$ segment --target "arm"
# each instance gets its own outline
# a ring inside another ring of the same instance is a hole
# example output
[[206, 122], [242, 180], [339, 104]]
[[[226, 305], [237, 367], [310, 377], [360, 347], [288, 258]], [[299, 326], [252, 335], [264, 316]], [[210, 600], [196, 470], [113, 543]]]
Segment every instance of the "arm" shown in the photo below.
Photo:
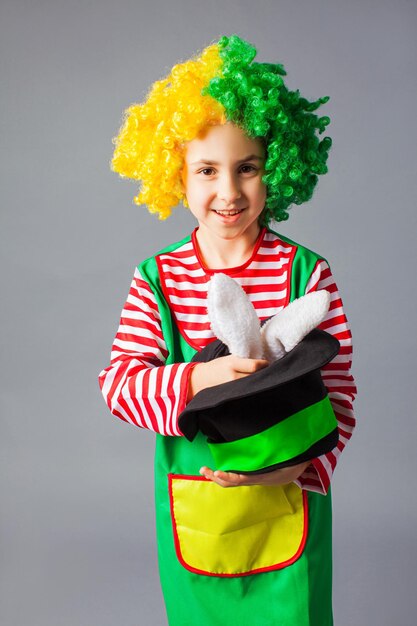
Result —
[[127, 299], [121, 315], [120, 324], [112, 348], [110, 365], [99, 374], [99, 382], [103, 395], [112, 414], [125, 421], [140, 427], [147, 428], [163, 435], [181, 435], [176, 419], [186, 404], [189, 376], [194, 364], [186, 363], [165, 364], [167, 351], [161, 328], [159, 311], [152, 290], [136, 268]]
[[302, 488], [321, 493], [327, 493], [332, 475], [340, 455], [351, 436], [355, 426], [355, 421], [352, 404], [357, 392], [353, 377], [350, 372], [352, 353], [352, 339], [338, 290], [328, 265], [323, 259], [317, 262], [306, 289], [306, 293], [322, 289], [328, 290], [331, 294], [331, 302], [330, 309], [325, 319], [319, 327], [335, 336], [341, 344], [340, 352], [333, 360], [322, 369], [322, 376], [338, 422], [339, 434], [339, 442], [334, 450], [313, 460], [308, 467], [295, 482]]

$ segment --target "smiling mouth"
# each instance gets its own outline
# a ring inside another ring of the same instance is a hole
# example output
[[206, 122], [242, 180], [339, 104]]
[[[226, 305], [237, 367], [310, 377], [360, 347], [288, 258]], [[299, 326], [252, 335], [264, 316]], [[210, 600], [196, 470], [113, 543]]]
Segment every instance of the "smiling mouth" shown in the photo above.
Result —
[[236, 209], [232, 210], [213, 210], [215, 213], [224, 217], [234, 216], [242, 212], [243, 212], [244, 209]]

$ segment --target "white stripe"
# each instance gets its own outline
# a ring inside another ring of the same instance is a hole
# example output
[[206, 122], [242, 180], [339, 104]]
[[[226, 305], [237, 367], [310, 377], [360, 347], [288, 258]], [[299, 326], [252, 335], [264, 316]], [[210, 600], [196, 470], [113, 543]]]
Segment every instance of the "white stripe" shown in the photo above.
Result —
[[[272, 262], [268, 262], [260, 260], [254, 261], [250, 266], [250, 270], [255, 270], [261, 272], [265, 271], [270, 270], [274, 271], [283, 270], [284, 266], [288, 265], [289, 261], [289, 257], [283, 257]], [[284, 270], [287, 271], [287, 268]]]
[[[156, 354], [154, 347], [139, 341], [127, 341], [115, 338], [113, 345], [112, 353], [120, 351], [139, 352], [144, 349], [146, 352], [152, 352]], [[155, 340], [153, 335], [149, 335], [149, 338], [153, 341]], [[141, 338], [146, 338], [147, 334], [143, 333]], [[120, 350], [115, 350], [118, 348]], [[133, 354], [129, 356], [134, 356]]]
[[306, 293], [308, 293], [313, 289], [314, 289], [319, 282], [320, 281], [320, 277], [323, 271], [330, 268], [326, 262], [322, 260], [318, 264], [312, 274], [307, 284], [306, 289]]
[[339, 316], [344, 316], [344, 312], [342, 307], [340, 306], [333, 309], [330, 309], [326, 316], [325, 321]]
[[[135, 306], [138, 310], [149, 311], [153, 312], [153, 310], [141, 299], [131, 293], [129, 293], [127, 298], [127, 302]], [[150, 300], [155, 304], [155, 308], [157, 308], [156, 300], [153, 295], [146, 292], [145, 297]]]
[[321, 278], [318, 285], [318, 290], [325, 289], [327, 288], [335, 285], [334, 277], [330, 274], [327, 278]]
[[323, 368], [321, 371], [321, 374], [323, 379], [327, 379], [336, 377], [341, 376], [348, 376], [349, 374], [349, 370], [347, 369], [338, 370], [330, 369], [332, 370], [327, 370]]
[[187, 323], [192, 323], [207, 324], [208, 322], [208, 318], [207, 314], [203, 315], [199, 314], [190, 314], [186, 312], [177, 312], [176, 311], [175, 316], [178, 321], [182, 321], [186, 324]]
[[189, 297], [185, 299], [182, 297], [174, 295], [170, 295], [170, 300], [172, 304], [177, 304], [177, 305], [190, 307], [197, 306], [202, 307], [200, 306], [205, 306], [205, 303], [206, 299], [202, 298], [195, 298]]
[[131, 320], [135, 323], [137, 321], [142, 321], [149, 322], [153, 324], [157, 327], [159, 327], [159, 318], [158, 311], [152, 311], [152, 315], [151, 315], [143, 310], [137, 310], [123, 309], [121, 316], [122, 322]]
[[285, 300], [286, 296], [286, 289], [280, 289], [280, 290], [268, 292], [266, 291], [259, 293], [253, 292], [255, 293], [248, 294], [251, 302], [264, 302], [266, 306], [270, 300]]
[[[118, 329], [117, 334], [128, 334], [137, 336], [139, 332], [143, 336], [144, 331], [147, 336], [151, 336], [154, 338], [158, 335], [153, 335], [150, 330], [146, 328], [141, 324], [134, 325], [130, 325], [122, 323], [120, 324]], [[156, 322], [148, 317], [143, 316], [142, 321], [150, 325], [158, 331], [160, 327]], [[124, 321], [128, 321], [127, 318], [123, 318]]]
[[243, 277], [235, 280], [242, 286], [264, 285], [272, 289], [276, 285], [280, 285], [286, 283], [287, 279], [287, 273], [283, 273], [282, 275], [278, 275], [274, 277], [268, 276], [264, 276], [260, 275], [255, 277]]
[[262, 307], [257, 307], [257, 312], [259, 311], [260, 314], [259, 317], [266, 318], [268, 318], [276, 314], [281, 307], [269, 307], [264, 308]]
[[[332, 326], [326, 327], [326, 331], [329, 333], [333, 335], [337, 335], [338, 332], [342, 333], [349, 329], [348, 328], [346, 323], [342, 323]], [[325, 319], [324, 322], [326, 321]]]
[[[151, 426], [150, 422], [147, 421], [147, 415], [142, 415], [144, 416], [139, 415], [137, 410], [133, 403], [133, 400], [130, 395], [125, 395], [124, 399], [129, 408], [130, 411], [134, 416], [138, 424], [143, 427], [150, 428]], [[131, 424], [135, 424], [131, 418], [126, 412], [122, 410], [119, 405], [119, 411], [126, 416], [128, 420]]]
[[[135, 359], [125, 372], [118, 385], [114, 393], [113, 397], [112, 406], [113, 410], [117, 409], [131, 424], [135, 424], [134, 423], [130, 416], [126, 411], [119, 403], [119, 397], [121, 396], [126, 402], [132, 413], [140, 425], [144, 421], [138, 416], [137, 411], [133, 405], [133, 402], [130, 397], [128, 386], [129, 378], [128, 380], [128, 375], [131, 369], [131, 367], [137, 365], [138, 361]], [[138, 375], [139, 377], [140, 373], [139, 371]]]
[[135, 415], [136, 415], [139, 422], [145, 427], [153, 431], [154, 431], [154, 427], [151, 420], [151, 416], [149, 414], [142, 397], [141, 396], [142, 383], [143, 381], [139, 379], [139, 375], [136, 380], [135, 391], [136, 400], [139, 405], [140, 413], [137, 411], [135, 411]]
[[[168, 264], [173, 263], [177, 263], [183, 265], [194, 265], [198, 264], [197, 259], [191, 248], [178, 248], [174, 253], [170, 254], [161, 254], [160, 257], [161, 263], [166, 263]], [[182, 256], [177, 252], [189, 252], [190, 254], [186, 256]]]
[[176, 275], [183, 276], [185, 275], [191, 277], [204, 277], [205, 275], [201, 268], [193, 269], [186, 268], [186, 269], [182, 266], [173, 266], [166, 263], [162, 265], [162, 267], [164, 272], [169, 273]]
[[[158, 431], [163, 434], [165, 433], [164, 417], [156, 399], [157, 382], [158, 370], [160, 368], [156, 368], [151, 370], [149, 378], [149, 384], [148, 399], [149, 403], [152, 408], [153, 415], [156, 418]], [[171, 369], [173, 365], [169, 365], [165, 368]]]
[[187, 330], [187, 334], [191, 339], [196, 340], [202, 339], [213, 338], [214, 336], [213, 331], [212, 333], [211, 329], [205, 331], [193, 330], [189, 329], [191, 330]]
[[329, 478], [332, 476], [332, 472], [333, 472], [330, 462], [327, 458], [326, 455], [321, 455], [318, 459], [323, 467], [325, 471], [325, 472]]
[[176, 281], [168, 277], [165, 281], [166, 286], [177, 289], [177, 290], [182, 291], [189, 290], [187, 291], [207, 292], [208, 287], [208, 283], [195, 283], [184, 280], [184, 279], [180, 281]]
[[112, 368], [106, 372], [105, 370], [102, 371], [99, 376], [103, 381], [102, 389], [102, 393], [104, 397], [106, 400], [116, 375], [116, 368]]
[[[351, 337], [347, 337], [349, 338], [339, 338], [338, 340], [342, 348], [343, 347], [352, 347], [352, 341]], [[349, 330], [349, 329], [350, 328], [346, 329]], [[352, 350], [351, 351], [352, 353]]]
[[[339, 353], [331, 362], [334, 366], [334, 364], [338, 364], [340, 365], [344, 364], [348, 366], [351, 360], [351, 354], [341, 354]], [[326, 366], [325, 365], [322, 369], [326, 371]]]
[[353, 411], [351, 408], [347, 408], [343, 406], [338, 403], [337, 402], [335, 398], [332, 398], [333, 402], [332, 403], [333, 408], [335, 412], [349, 418], [353, 418]]
[[[355, 387], [355, 384], [352, 379], [348, 380], [343, 380], [339, 378], [330, 378], [324, 377], [325, 381], [326, 387], [331, 388], [346, 387], [351, 388]], [[328, 373], [331, 375], [331, 372]]]
[[[279, 253], [289, 254], [292, 250], [294, 246], [291, 244], [285, 244], [287, 243], [279, 241], [281, 242], [276, 244], [273, 248], [265, 246], [261, 244], [258, 250], [258, 253], [263, 254], [273, 254], [275, 250]], [[272, 233], [266, 233], [264, 241], [272, 242], [271, 241], [277, 242], [278, 238]]]

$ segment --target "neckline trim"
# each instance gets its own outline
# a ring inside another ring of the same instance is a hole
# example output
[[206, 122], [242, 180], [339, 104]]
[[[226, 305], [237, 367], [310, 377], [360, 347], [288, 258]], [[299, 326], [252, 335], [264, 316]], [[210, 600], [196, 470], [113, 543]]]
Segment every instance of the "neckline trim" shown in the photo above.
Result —
[[197, 226], [192, 232], [191, 239], [194, 252], [200, 266], [206, 275], [211, 275], [217, 273], [223, 273], [228, 275], [237, 273], [247, 268], [254, 259], [264, 238], [265, 234], [267, 230], [266, 227], [262, 227], [256, 241], [252, 252], [249, 258], [241, 265], [229, 268], [208, 268], [203, 259], [198, 244], [196, 235], [198, 228]]

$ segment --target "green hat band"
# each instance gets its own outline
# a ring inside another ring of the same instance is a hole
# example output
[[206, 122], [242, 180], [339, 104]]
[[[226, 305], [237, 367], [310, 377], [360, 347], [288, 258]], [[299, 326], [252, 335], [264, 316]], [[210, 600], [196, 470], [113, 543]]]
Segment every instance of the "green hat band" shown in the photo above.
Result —
[[216, 469], [226, 471], [257, 472], [261, 469], [283, 463], [297, 457], [308, 450], [319, 440], [327, 436], [337, 427], [337, 423], [330, 400], [327, 396], [318, 402], [303, 409], [268, 429], [254, 435], [230, 442], [208, 443], [211, 452], [215, 462]]

